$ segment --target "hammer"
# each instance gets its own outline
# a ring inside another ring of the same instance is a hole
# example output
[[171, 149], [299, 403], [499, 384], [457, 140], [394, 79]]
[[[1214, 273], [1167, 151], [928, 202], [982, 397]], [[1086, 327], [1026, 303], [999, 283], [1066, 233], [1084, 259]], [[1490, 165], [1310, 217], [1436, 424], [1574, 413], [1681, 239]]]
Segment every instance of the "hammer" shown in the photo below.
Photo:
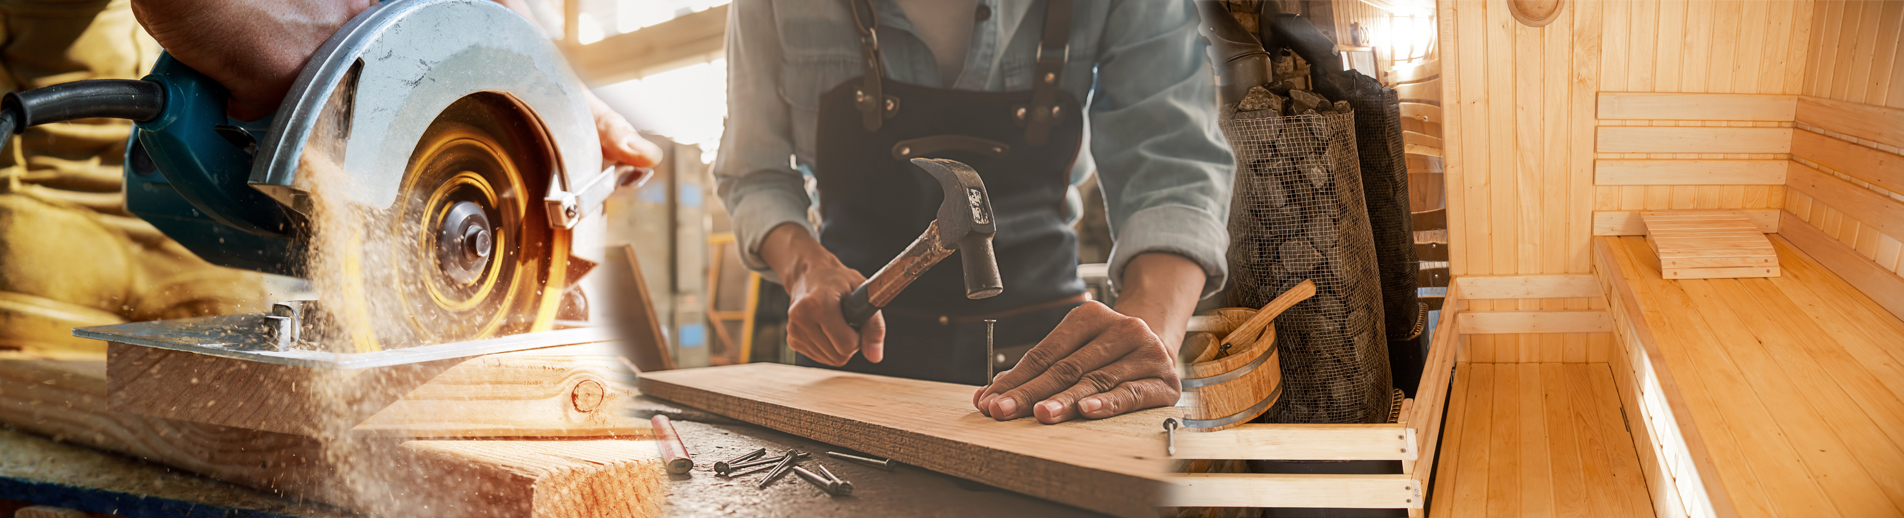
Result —
[[956, 251], [961, 251], [968, 299], [982, 299], [1000, 294], [1003, 288], [992, 245], [995, 229], [991, 205], [981, 178], [971, 167], [957, 161], [944, 159], [912, 158], [911, 162], [936, 178], [944, 190], [944, 198], [935, 219], [921, 235], [902, 252], [841, 301], [841, 309], [846, 321], [856, 330], [927, 270]]

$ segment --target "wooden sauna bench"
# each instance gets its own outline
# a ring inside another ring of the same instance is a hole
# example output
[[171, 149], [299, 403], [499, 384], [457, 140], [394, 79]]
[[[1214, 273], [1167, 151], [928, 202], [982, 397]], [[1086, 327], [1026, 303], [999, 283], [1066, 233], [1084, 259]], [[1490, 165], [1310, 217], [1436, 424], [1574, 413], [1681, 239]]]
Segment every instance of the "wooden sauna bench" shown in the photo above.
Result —
[[1596, 275], [1606, 289], [1618, 347], [1611, 362], [1624, 401], [1632, 401], [1628, 415], [1658, 516], [1897, 516], [1904, 513], [1904, 360], [1904, 323], [1780, 236], [1771, 236], [1783, 274], [1773, 278], [1662, 280], [1658, 260], [1642, 237], [1596, 237], [1593, 251]]

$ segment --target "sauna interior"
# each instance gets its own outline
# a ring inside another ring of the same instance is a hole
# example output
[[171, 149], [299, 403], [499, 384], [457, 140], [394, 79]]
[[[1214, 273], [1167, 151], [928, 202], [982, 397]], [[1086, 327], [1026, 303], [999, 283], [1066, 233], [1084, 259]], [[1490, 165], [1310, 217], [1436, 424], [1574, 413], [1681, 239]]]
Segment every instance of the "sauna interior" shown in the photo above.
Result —
[[[1434, 464], [1421, 513], [1436, 517], [1597, 516], [1898, 516], [1904, 512], [1904, 257], [1904, 1], [1504, 0], [1336, 2], [1337, 27], [1386, 31], [1374, 40], [1404, 37], [1428, 17], [1437, 37], [1420, 59], [1376, 53], [1384, 80], [1402, 93], [1418, 244], [1425, 261], [1445, 258], [1446, 281], [1424, 383], [1446, 382], [1445, 401], [1423, 393], [1415, 406], [1440, 424], [1423, 427]], [[1770, 247], [1709, 239], [1689, 256], [1658, 239], [1672, 218], [1764, 234]], [[1725, 249], [1756, 248], [1751, 265], [1728, 264]]]

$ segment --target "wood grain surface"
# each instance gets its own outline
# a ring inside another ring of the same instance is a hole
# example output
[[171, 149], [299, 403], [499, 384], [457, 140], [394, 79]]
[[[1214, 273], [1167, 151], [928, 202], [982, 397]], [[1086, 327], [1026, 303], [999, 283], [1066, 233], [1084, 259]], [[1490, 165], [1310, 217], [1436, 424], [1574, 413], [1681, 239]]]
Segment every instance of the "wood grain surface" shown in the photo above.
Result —
[[57, 362], [33, 359], [0, 359], [0, 420], [22, 431], [127, 455], [251, 487], [283, 492], [378, 516], [527, 516], [538, 517], [651, 516], [659, 513], [665, 477], [653, 442], [632, 440], [508, 441], [403, 440], [370, 438], [347, 445], [327, 445], [308, 437], [171, 420], [112, 411], [108, 408], [105, 361]]
[[774, 364], [749, 364], [642, 374], [639, 384], [642, 393], [808, 438], [896, 460], [903, 463], [1074, 506], [1115, 515], [1137, 517], [1156, 516], [1153, 509], [1167, 466], [1162, 421], [1182, 414], [1175, 408], [1152, 409], [1103, 420], [1082, 420], [1047, 426], [1029, 418], [999, 423], [972, 408], [971, 397], [978, 387]]
[[119, 412], [282, 433], [314, 435], [344, 418], [359, 432], [411, 438], [481, 437], [635, 437], [649, 430], [644, 421], [617, 415], [615, 411], [633, 395], [633, 379], [610, 343], [585, 344], [369, 369], [331, 370], [269, 364], [115, 343], [109, 346], [108, 369], [110, 408]]

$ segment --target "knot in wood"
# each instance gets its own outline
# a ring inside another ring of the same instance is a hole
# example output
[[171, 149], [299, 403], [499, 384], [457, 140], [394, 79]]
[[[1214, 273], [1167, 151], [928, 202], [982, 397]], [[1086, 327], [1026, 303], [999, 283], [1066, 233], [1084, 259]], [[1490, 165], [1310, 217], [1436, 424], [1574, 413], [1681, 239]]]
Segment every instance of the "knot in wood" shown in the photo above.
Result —
[[593, 412], [599, 407], [604, 397], [605, 393], [601, 384], [593, 380], [584, 380], [576, 385], [571, 392], [571, 401], [576, 411], [583, 412]]

